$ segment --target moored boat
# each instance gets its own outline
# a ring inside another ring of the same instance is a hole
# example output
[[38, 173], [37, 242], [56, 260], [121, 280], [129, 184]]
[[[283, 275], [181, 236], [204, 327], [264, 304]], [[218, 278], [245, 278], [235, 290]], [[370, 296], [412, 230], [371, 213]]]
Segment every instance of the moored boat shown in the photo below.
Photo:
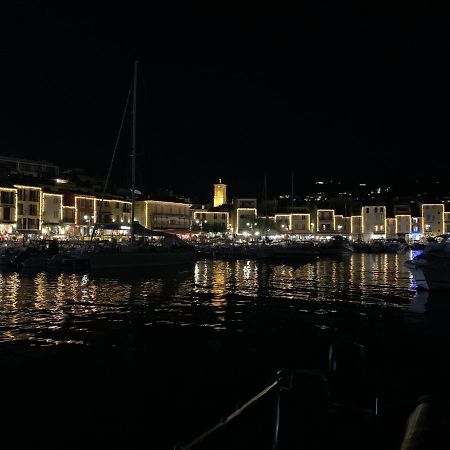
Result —
[[405, 262], [405, 266], [410, 270], [416, 282], [418, 288], [429, 290], [450, 290], [450, 242], [447, 235], [443, 235], [436, 238], [426, 246], [422, 253], [416, 256], [412, 259]]
[[330, 240], [324, 243], [320, 244], [319, 249], [321, 255], [350, 255], [353, 251], [352, 244], [345, 238], [341, 236], [333, 236]]

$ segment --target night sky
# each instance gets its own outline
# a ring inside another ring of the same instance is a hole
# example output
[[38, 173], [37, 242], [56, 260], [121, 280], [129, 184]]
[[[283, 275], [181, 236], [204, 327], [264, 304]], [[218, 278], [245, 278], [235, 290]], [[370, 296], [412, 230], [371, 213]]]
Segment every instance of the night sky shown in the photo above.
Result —
[[[290, 191], [290, 173], [294, 172], [297, 190], [304, 189], [308, 181], [329, 177], [358, 182], [374, 180], [386, 183], [398, 178], [408, 181], [419, 176], [447, 179], [449, 170], [450, 72], [448, 61], [450, 53], [449, 4], [399, 8], [332, 2], [309, 2], [292, 10], [275, 7], [212, 9], [206, 6], [156, 6], [150, 1], [146, 10], [126, 2], [96, 6], [89, 2], [70, 2], [77, 7], [52, 8], [37, 2], [2, 2], [0, 18], [1, 112], [0, 154], [54, 161], [65, 168], [82, 167], [99, 176], [104, 176], [110, 159], [132, 73], [133, 59], [141, 61], [138, 108], [139, 185], [144, 189], [169, 188], [186, 195], [209, 196], [212, 182], [222, 176], [234, 194], [261, 195], [266, 172], [270, 191]], [[129, 131], [123, 135], [114, 177], [129, 184]]]

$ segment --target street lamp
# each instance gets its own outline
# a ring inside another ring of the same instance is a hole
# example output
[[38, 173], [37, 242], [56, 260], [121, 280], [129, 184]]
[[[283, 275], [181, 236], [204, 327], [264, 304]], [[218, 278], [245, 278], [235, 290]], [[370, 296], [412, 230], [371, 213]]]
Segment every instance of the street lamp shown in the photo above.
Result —
[[200, 226], [200, 230], [202, 233], [203, 229], [203, 224], [206, 224], [207, 222], [207, 220], [206, 219], [202, 220], [198, 220], [198, 219], [194, 222]]

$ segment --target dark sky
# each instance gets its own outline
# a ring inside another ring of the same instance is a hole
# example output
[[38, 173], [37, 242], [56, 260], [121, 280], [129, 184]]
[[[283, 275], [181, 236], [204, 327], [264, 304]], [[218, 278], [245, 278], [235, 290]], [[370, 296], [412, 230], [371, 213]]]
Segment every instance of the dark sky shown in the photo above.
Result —
[[[58, 9], [39, 2], [2, 2], [0, 18], [0, 49], [1, 113], [0, 153], [53, 161], [65, 167], [85, 167], [101, 177], [106, 173], [136, 57], [143, 64], [139, 84], [138, 128], [139, 180], [144, 188], [168, 187], [187, 195], [209, 193], [211, 183], [221, 176], [235, 193], [250, 195], [261, 194], [264, 172], [273, 191], [290, 191], [290, 172], [294, 172], [298, 191], [310, 180], [333, 176], [349, 181], [409, 179], [420, 174], [444, 177], [449, 171], [450, 75], [449, 65], [450, 45], [449, 6], [426, 1], [419, 7], [370, 6], [359, 1], [356, 7], [345, 2], [300, 2], [296, 9], [279, 9], [273, 1], [270, 7], [216, 9], [168, 3], [158, 7], [147, 1], [148, 10], [121, 1], [117, 7], [111, 2], [96, 7], [92, 2], [60, 2], [67, 5]], [[129, 183], [129, 133], [124, 133], [114, 176]]]

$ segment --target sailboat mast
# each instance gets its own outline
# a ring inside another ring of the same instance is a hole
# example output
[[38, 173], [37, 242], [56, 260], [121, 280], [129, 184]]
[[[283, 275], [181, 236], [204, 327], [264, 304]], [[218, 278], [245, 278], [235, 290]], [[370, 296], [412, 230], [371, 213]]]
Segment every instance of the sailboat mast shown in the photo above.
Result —
[[136, 177], [136, 124], [137, 102], [137, 80], [138, 66], [138, 62], [136, 59], [134, 66], [133, 89], [133, 103], [132, 126], [132, 151], [131, 172], [132, 184], [131, 188], [132, 192], [131, 197], [132, 202], [131, 207], [131, 242], [134, 243], [135, 239], [134, 227], [135, 209], [135, 199]]

